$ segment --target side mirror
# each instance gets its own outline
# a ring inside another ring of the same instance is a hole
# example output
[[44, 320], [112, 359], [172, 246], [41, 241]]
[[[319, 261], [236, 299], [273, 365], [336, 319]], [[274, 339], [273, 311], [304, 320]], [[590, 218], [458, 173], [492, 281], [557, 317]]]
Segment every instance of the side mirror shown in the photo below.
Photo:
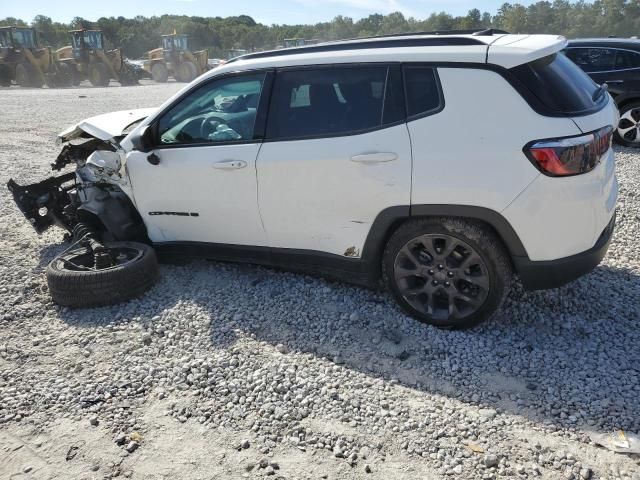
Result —
[[142, 129], [138, 131], [132, 136], [130, 140], [135, 150], [146, 153], [152, 150], [154, 146], [153, 137], [153, 128], [149, 125], [145, 125]]

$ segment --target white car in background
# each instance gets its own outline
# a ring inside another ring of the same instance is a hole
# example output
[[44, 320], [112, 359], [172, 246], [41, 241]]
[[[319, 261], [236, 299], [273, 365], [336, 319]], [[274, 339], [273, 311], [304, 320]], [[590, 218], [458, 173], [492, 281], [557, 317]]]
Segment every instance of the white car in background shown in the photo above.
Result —
[[517, 273], [526, 289], [557, 287], [593, 269], [605, 254], [613, 231], [617, 190], [611, 139], [618, 113], [612, 98], [560, 52], [567, 44], [563, 37], [544, 35], [512, 35], [488, 30], [469, 34], [416, 34], [362, 39], [244, 55], [204, 74], [156, 109], [102, 115], [84, 121], [59, 135], [66, 144], [53, 166], [56, 170], [75, 164], [77, 170], [30, 186], [8, 183], [18, 205], [39, 233], [55, 223], [73, 234], [72, 245], [48, 266], [47, 277], [53, 300], [65, 306], [91, 306], [112, 303], [139, 295], [152, 285], [157, 275], [156, 252], [165, 257], [200, 257], [265, 264], [321, 274], [362, 285], [375, 286], [382, 280], [402, 308], [420, 321], [445, 327], [468, 327], [490, 317], [499, 308]]

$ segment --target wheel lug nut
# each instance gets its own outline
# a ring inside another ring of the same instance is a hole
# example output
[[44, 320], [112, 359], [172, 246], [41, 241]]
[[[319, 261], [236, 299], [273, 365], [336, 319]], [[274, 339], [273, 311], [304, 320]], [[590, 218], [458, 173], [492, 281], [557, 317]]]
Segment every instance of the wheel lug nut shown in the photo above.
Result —
[[450, 286], [450, 282], [446, 281], [448, 282], [445, 282], [445, 286], [448, 287]]
[[438, 281], [436, 280], [434, 280], [433, 283], [433, 285], [438, 285]]
[[433, 275], [434, 273], [434, 271], [430, 269], [431, 270], [428, 270], [429, 275]]
[[438, 267], [438, 269], [442, 270], [443, 269], [443, 265], [439, 264]]
[[450, 271], [448, 273], [447, 271], [447, 276], [450, 277], [450, 278], [454, 276], [454, 273]]

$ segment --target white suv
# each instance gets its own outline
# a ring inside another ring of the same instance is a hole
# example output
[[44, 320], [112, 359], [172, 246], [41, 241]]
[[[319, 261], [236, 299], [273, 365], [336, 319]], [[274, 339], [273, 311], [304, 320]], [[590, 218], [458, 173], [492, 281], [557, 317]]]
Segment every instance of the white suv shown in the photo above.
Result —
[[527, 289], [555, 288], [593, 269], [605, 254], [613, 231], [617, 188], [611, 139], [618, 114], [612, 98], [560, 52], [567, 45], [563, 36], [511, 35], [488, 30], [470, 34], [417, 34], [362, 39], [244, 55], [200, 77], [156, 109], [100, 115], [84, 121], [59, 134], [65, 147], [53, 166], [55, 170], [76, 163], [76, 171], [29, 186], [8, 183], [19, 207], [39, 233], [54, 223], [73, 233], [73, 244], [50, 264], [46, 272], [53, 299], [62, 305], [87, 306], [110, 303], [139, 295], [153, 283], [157, 274], [155, 250], [162, 257], [192, 256], [257, 263], [316, 273], [372, 287], [382, 280], [404, 310], [422, 322], [449, 327], [467, 327], [490, 317], [502, 303], [516, 273]]

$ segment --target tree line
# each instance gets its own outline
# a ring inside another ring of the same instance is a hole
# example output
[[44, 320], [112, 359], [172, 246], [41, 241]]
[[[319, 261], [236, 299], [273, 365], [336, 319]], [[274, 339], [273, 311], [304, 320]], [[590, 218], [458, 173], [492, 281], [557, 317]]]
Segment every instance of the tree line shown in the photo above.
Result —
[[149, 50], [160, 47], [160, 35], [175, 32], [189, 34], [191, 49], [208, 49], [210, 57], [224, 58], [230, 49], [258, 50], [275, 48], [281, 45], [284, 38], [297, 38], [329, 40], [409, 32], [496, 27], [514, 33], [545, 33], [560, 34], [572, 38], [595, 36], [615, 36], [626, 37], [640, 35], [640, 0], [597, 0], [592, 2], [560, 0], [552, 1], [542, 1], [526, 6], [516, 3], [504, 3], [495, 14], [473, 9], [464, 16], [454, 16], [445, 12], [432, 13], [424, 19], [405, 17], [400, 11], [386, 15], [374, 14], [356, 21], [349, 17], [337, 16], [332, 21], [308, 25], [264, 25], [256, 22], [249, 16], [243, 15], [224, 18], [170, 15], [131, 18], [117, 17], [103, 17], [93, 22], [78, 16], [68, 23], [53, 22], [51, 18], [41, 15], [36, 16], [30, 23], [11, 17], [0, 20], [0, 25], [30, 25], [38, 31], [41, 44], [57, 48], [70, 44], [69, 30], [84, 28], [102, 29], [109, 48], [120, 47], [129, 58], [140, 58]]

